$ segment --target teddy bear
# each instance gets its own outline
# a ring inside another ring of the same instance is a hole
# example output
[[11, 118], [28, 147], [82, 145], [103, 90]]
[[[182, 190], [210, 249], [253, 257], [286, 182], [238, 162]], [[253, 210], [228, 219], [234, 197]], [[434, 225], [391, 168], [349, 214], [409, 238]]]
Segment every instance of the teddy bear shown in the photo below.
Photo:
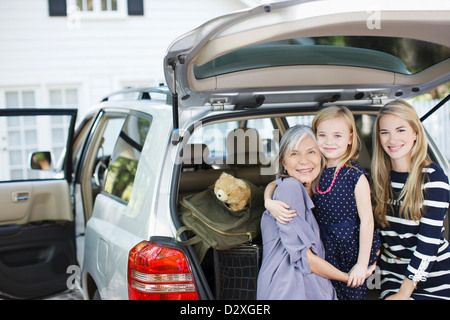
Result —
[[215, 183], [214, 192], [217, 198], [221, 201], [227, 204], [232, 211], [237, 211], [242, 209], [246, 207], [250, 200], [251, 193], [250, 188], [244, 181], [224, 172], [223, 172]]

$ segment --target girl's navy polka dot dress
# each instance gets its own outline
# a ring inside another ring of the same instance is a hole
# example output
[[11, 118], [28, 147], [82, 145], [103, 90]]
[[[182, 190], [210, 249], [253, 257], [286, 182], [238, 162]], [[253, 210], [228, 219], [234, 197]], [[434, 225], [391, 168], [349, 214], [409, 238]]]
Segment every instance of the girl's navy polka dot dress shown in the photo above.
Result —
[[[331, 190], [325, 194], [315, 194], [314, 199], [315, 206], [314, 213], [320, 227], [322, 240], [325, 248], [325, 259], [341, 271], [345, 272], [349, 272], [353, 266], [357, 263], [359, 250], [359, 230], [360, 222], [358, 214], [354, 192], [357, 182], [363, 173], [369, 180], [369, 174], [357, 164], [351, 160], [352, 167], [346, 166], [341, 169]], [[367, 288], [365, 284], [356, 288], [351, 288], [345, 283], [337, 281], [332, 281], [336, 291], [337, 295], [340, 300], [362, 300], [366, 298], [366, 292]], [[333, 180], [336, 167], [325, 169], [320, 180], [319, 189], [322, 191], [327, 189], [331, 184]], [[378, 234], [374, 231], [373, 242], [369, 266], [375, 263], [378, 257], [377, 254], [380, 248], [380, 239]]]

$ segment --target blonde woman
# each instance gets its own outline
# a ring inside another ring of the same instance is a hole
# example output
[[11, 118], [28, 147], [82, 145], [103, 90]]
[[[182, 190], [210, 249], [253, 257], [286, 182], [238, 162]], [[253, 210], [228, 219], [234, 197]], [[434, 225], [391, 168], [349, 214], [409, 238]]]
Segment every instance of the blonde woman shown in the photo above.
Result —
[[441, 167], [429, 161], [427, 157], [427, 142], [425, 132], [413, 107], [404, 101], [393, 101], [382, 108], [375, 122], [375, 141], [372, 168], [374, 208], [375, 218], [380, 227], [383, 250], [379, 263], [382, 278], [380, 299], [450, 299], [450, 250], [447, 241], [443, 238], [444, 220], [449, 204], [449, 188], [448, 179]]

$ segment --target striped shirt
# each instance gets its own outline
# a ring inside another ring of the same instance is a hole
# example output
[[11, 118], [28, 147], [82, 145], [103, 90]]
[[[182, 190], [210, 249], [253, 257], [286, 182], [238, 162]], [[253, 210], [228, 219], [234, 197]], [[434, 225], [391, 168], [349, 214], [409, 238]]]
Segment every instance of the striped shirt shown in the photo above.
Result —
[[[434, 163], [423, 171], [426, 172], [425, 181], [422, 187], [424, 193], [423, 212], [422, 217], [419, 221], [409, 220], [399, 216], [400, 201], [392, 200], [394, 212], [389, 211], [387, 215], [388, 227], [379, 229], [382, 240], [383, 250], [380, 261], [380, 266], [382, 278], [381, 285], [381, 298], [384, 298], [398, 291], [405, 276], [418, 283], [411, 299], [450, 299], [450, 247], [443, 234], [445, 228], [444, 219], [449, 206], [450, 194], [448, 179], [443, 170]], [[391, 171], [391, 185], [395, 194], [400, 194], [409, 174]]]

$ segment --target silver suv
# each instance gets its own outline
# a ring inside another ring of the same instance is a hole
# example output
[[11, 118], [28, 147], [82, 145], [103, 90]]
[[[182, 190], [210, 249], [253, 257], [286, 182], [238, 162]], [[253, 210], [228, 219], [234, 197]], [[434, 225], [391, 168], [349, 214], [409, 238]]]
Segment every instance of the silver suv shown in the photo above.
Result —
[[[310, 124], [318, 109], [332, 104], [345, 105], [353, 111], [361, 138], [360, 165], [370, 172], [374, 118], [382, 105], [395, 99], [409, 99], [450, 81], [449, 7], [435, 0], [424, 4], [400, 0], [371, 8], [364, 2], [340, 1], [338, 7], [331, 1], [289, 1], [260, 6], [214, 19], [178, 39], [170, 46], [164, 59], [167, 87], [129, 89], [106, 96], [80, 124], [75, 134], [68, 136], [67, 155], [56, 177], [33, 181], [33, 190], [49, 188], [47, 194], [58, 191], [35, 221], [31, 215], [17, 223], [4, 223], [0, 229], [6, 236], [0, 237], [9, 247], [10, 269], [22, 259], [11, 253], [20, 241], [15, 229], [25, 230], [25, 225], [33, 225], [35, 236], [24, 240], [35, 245], [24, 246], [35, 260], [53, 261], [43, 271], [58, 267], [58, 275], [45, 278], [40, 283], [50, 283], [50, 279], [58, 279], [52, 287], [41, 285], [39, 294], [57, 292], [67, 285], [66, 267], [78, 262], [82, 267], [82, 286], [87, 298], [116, 299], [198, 299], [253, 298], [254, 283], [246, 288], [250, 295], [225, 297], [221, 295], [217, 260], [212, 248], [200, 262], [193, 247], [180, 244], [186, 235], [177, 238], [177, 231], [181, 226], [178, 213], [179, 202], [185, 197], [208, 189], [224, 171], [247, 180], [262, 189], [276, 177], [278, 141], [288, 127], [297, 124]], [[0, 291], [14, 297], [33, 297], [37, 293], [23, 285], [19, 291], [15, 284], [23, 281], [24, 275], [17, 271], [9, 282], [0, 281]], [[16, 181], [0, 184], [0, 188], [37, 206], [45, 202], [32, 201], [23, 184]], [[429, 151], [431, 158], [449, 173], [448, 163], [430, 138]], [[50, 159], [46, 152], [37, 152], [34, 158]], [[55, 242], [66, 244], [59, 250], [44, 250], [53, 247]], [[239, 281], [231, 282], [231, 291], [239, 292]], [[58, 211], [46, 216], [51, 204], [57, 205]], [[44, 231], [56, 237], [44, 241]], [[258, 264], [249, 264], [257, 274]], [[74, 116], [74, 110], [65, 110], [70, 116]], [[75, 251], [75, 234], [79, 241]], [[34, 253], [31, 247], [41, 248]]]

